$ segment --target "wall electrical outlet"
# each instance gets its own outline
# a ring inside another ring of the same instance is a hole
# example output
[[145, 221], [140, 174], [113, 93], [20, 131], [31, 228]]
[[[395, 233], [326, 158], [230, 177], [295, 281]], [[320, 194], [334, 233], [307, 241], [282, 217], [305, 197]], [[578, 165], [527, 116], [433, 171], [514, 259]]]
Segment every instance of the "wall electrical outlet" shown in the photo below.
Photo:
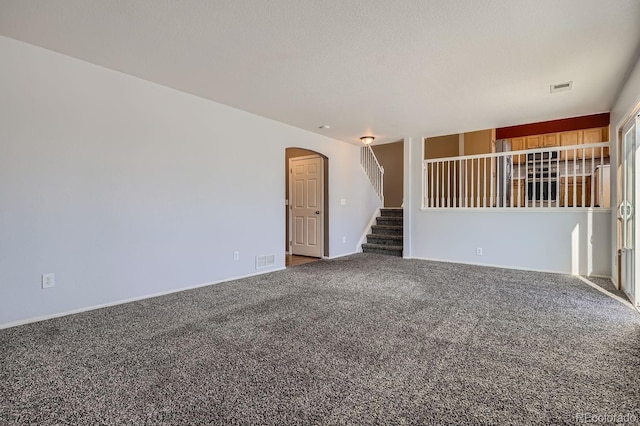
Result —
[[347, 241], [347, 240], [346, 236], [343, 236], [342, 241], [344, 243], [348, 242]]
[[43, 289], [50, 288], [55, 286], [55, 278], [54, 273], [49, 273], [47, 274], [43, 274], [42, 277], [42, 287]]
[[239, 259], [239, 251], [234, 251], [233, 254], [233, 259], [234, 261], [238, 261]]
[[477, 248], [476, 249], [476, 255], [478, 256], [482, 256], [483, 254], [483, 249], [479, 247]]

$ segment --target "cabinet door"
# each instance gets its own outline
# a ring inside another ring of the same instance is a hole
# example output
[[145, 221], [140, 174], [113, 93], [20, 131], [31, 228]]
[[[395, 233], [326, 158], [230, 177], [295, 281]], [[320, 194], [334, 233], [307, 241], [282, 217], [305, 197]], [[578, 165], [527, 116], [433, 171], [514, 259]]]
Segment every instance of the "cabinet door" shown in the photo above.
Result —
[[[511, 150], [514, 151], [524, 150], [525, 148], [525, 139], [522, 137], [518, 138], [512, 138], [511, 141]], [[517, 155], [513, 157], [513, 162], [514, 164], [518, 164], [525, 163], [526, 161], [525, 155]]]
[[[591, 207], [591, 177], [585, 176], [583, 179], [583, 188], [585, 192], [585, 202], [583, 207]], [[582, 203], [582, 198], [578, 201], [578, 203]], [[581, 197], [582, 193], [578, 193], [578, 196]]]
[[[584, 177], [568, 178], [564, 178], [560, 179], [560, 206], [577, 207], [591, 207], [591, 188], [590, 183], [591, 179], [588, 175]], [[582, 200], [583, 196], [583, 190], [584, 192], [584, 197], [585, 201], [583, 206]], [[574, 194], [575, 192], [576, 201], [574, 206]], [[565, 204], [565, 194], [568, 196]]]
[[[569, 131], [559, 133], [560, 145], [564, 147], [582, 144], [582, 131]], [[562, 151], [560, 158], [561, 160], [565, 159], [573, 159], [575, 151], [571, 150], [566, 151]]]
[[536, 135], [532, 136], [527, 136], [526, 139], [526, 148], [528, 149], [532, 149], [539, 148], [543, 146], [543, 140], [542, 135]]
[[560, 146], [559, 138], [557, 133], [551, 133], [553, 134], [549, 134], [543, 135], [543, 146], [546, 147]]
[[512, 182], [513, 206], [517, 206], [524, 207], [526, 206], [525, 191], [525, 179], [514, 179]]
[[[602, 128], [595, 128], [591, 129], [586, 129], [582, 131], [582, 143], [585, 144], [597, 143], [602, 142]], [[588, 148], [584, 150], [584, 158], [600, 158], [602, 148], [590, 149]], [[581, 158], [581, 153], [579, 153], [579, 158]]]

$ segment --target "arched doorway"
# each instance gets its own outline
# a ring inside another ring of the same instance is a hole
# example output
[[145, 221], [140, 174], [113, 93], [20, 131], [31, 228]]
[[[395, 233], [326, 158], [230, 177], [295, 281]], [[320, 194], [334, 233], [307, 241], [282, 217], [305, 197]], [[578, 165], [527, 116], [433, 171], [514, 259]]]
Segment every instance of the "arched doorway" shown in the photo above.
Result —
[[[285, 195], [286, 205], [285, 242], [286, 264], [299, 262], [304, 263], [312, 258], [316, 259], [329, 256], [329, 200], [328, 157], [318, 152], [302, 148], [293, 147], [285, 149]], [[310, 259], [293, 259], [292, 256], [305, 256]]]

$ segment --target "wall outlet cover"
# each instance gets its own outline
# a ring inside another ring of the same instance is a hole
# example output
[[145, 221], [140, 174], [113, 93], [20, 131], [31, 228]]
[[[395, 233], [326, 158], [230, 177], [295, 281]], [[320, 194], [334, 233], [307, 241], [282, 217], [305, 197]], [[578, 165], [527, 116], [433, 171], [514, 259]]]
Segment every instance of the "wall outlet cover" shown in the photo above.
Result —
[[55, 277], [54, 273], [48, 273], [42, 275], [42, 287], [43, 289], [50, 288], [55, 286]]

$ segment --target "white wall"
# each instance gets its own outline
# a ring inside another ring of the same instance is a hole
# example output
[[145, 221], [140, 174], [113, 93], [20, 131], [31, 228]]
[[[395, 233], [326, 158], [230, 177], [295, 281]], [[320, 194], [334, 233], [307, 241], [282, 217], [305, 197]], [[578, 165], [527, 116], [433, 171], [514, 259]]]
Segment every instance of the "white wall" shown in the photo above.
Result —
[[640, 102], [640, 61], [637, 61], [627, 80], [622, 87], [621, 91], [617, 98], [611, 111], [611, 136], [615, 138], [617, 129]]
[[[329, 158], [330, 233], [329, 254], [333, 257], [357, 251], [356, 244], [378, 202], [359, 164], [359, 147], [305, 131], [17, 41], [0, 37], [0, 155], [0, 326], [21, 321], [174, 290], [256, 273], [255, 255], [276, 254], [276, 269], [284, 267], [284, 164], [286, 147], [302, 147], [320, 152]], [[41, 273], [56, 273], [56, 285], [53, 289], [41, 290]], [[232, 261], [234, 250], [240, 251], [240, 261]], [[340, 198], [347, 198], [347, 206], [340, 205]]]
[[[640, 105], [640, 62], [637, 62], [634, 67], [627, 80], [622, 87], [621, 91], [617, 98], [611, 111], [610, 119], [611, 165], [618, 165], [618, 132], [622, 127], [628, 116]], [[612, 167], [611, 186], [612, 201], [611, 205], [615, 207], [619, 205], [618, 194], [618, 185], [616, 168]], [[613, 239], [611, 256], [613, 265], [617, 263], [617, 237]], [[611, 231], [613, 236], [617, 236], [617, 213], [611, 216]], [[614, 267], [615, 272], [612, 277], [613, 282], [617, 282], [617, 269]]]
[[[419, 136], [404, 140], [411, 145], [405, 152], [405, 157], [411, 164], [406, 169], [411, 171], [413, 185], [404, 196], [411, 198], [410, 211], [405, 213], [406, 221], [410, 222], [411, 234], [404, 246], [408, 257], [455, 262], [481, 264], [511, 268], [589, 275], [611, 276], [611, 252], [610, 211], [591, 212], [583, 211], [548, 211], [542, 212], [520, 211], [516, 212], [468, 210], [421, 210], [421, 171], [423, 145]], [[475, 250], [479, 247], [483, 249], [483, 256], [477, 256]]]
[[[457, 210], [450, 211], [422, 211], [415, 214], [412, 256], [418, 258], [490, 265], [503, 267], [563, 273], [589, 275], [610, 276], [611, 266], [609, 253], [610, 245], [610, 212], [591, 213], [587, 212], [486, 212]], [[483, 256], [476, 255], [476, 248], [482, 248]], [[419, 240], [416, 235], [425, 236]]]

